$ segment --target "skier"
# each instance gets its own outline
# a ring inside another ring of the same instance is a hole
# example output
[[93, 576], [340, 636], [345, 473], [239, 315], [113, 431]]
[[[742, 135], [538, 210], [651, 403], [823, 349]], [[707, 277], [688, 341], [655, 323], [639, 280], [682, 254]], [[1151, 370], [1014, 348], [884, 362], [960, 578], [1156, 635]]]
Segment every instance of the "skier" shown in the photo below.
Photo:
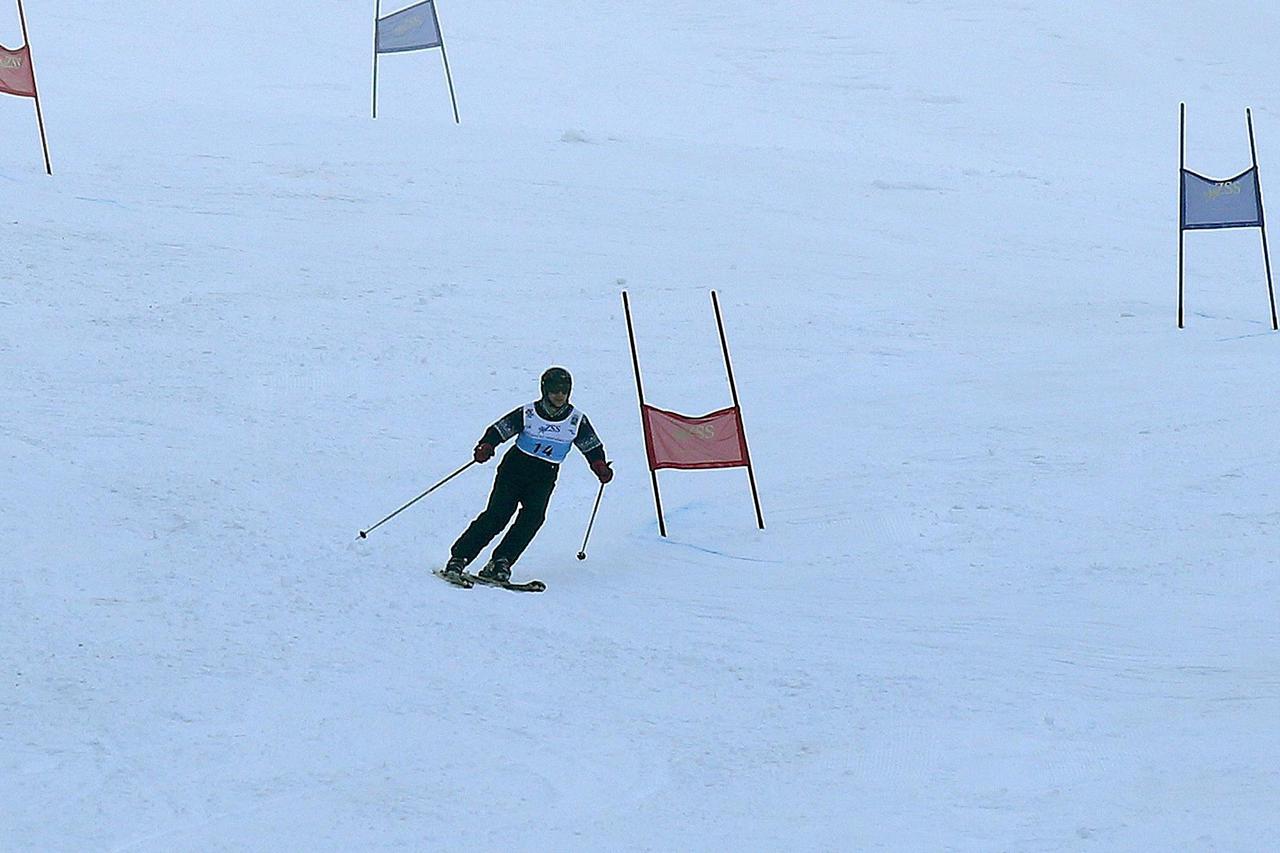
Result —
[[449, 579], [456, 579], [503, 528], [520, 507], [514, 523], [494, 549], [492, 557], [479, 573], [482, 578], [504, 583], [510, 580], [511, 568], [542, 525], [560, 465], [574, 445], [579, 448], [602, 485], [611, 481], [613, 473], [601, 442], [585, 414], [568, 403], [573, 381], [568, 371], [561, 367], [551, 367], [541, 375], [541, 399], [515, 409], [487, 428], [473, 452], [474, 460], [482, 464], [494, 456], [496, 446], [516, 435], [518, 439], [499, 464], [487, 506], [451, 547], [451, 555], [442, 573]]

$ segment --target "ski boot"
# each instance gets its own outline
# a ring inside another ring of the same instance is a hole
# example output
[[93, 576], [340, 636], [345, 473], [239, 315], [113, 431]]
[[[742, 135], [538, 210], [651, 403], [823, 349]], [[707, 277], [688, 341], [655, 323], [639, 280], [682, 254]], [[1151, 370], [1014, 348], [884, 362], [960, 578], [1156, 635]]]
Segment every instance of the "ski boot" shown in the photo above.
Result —
[[461, 583], [465, 581], [465, 571], [468, 561], [462, 558], [456, 557], [451, 557], [447, 562], [441, 572], [442, 577], [452, 582]]
[[493, 558], [480, 571], [477, 576], [483, 580], [499, 584], [509, 583], [511, 575], [510, 561], [504, 558]]

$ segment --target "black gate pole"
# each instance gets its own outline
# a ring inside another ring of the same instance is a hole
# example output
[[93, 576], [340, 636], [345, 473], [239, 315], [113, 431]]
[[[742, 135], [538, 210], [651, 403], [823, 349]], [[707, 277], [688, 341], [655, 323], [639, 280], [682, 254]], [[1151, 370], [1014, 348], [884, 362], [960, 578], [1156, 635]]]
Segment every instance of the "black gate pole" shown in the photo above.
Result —
[[440, 46], [442, 59], [456, 124], [460, 124], [460, 121], [456, 99], [445, 47], [443, 35], [436, 10], [436, 5], [432, 1], [431, 6], [432, 12], [437, 34], [440, 40]]
[[741, 408], [737, 392], [728, 348], [716, 291], [712, 290], [711, 295], [716, 321], [725, 361], [732, 398], [738, 423], [739, 433], [747, 469], [759, 529], [764, 529], [764, 525], [760, 503], [747, 443]]
[[1267, 281], [1273, 330], [1280, 330], [1280, 324], [1277, 320], [1277, 314], [1268, 247], [1261, 187], [1251, 115], [1251, 111], [1247, 108], [1246, 113], [1254, 175], [1254, 179], [1259, 216], [1259, 222]]
[[1179, 329], [1184, 328], [1184, 258], [1185, 216], [1185, 193], [1186, 189], [1185, 170], [1185, 103], [1180, 103], [1180, 157], [1179, 180], [1179, 224], [1178, 247], [1178, 291], [1177, 324]]
[[377, 105], [378, 52], [378, 41], [377, 34], [380, 15], [380, 0], [375, 0], [375, 10], [373, 56], [372, 95], [372, 118], [376, 119]]
[[[642, 427], [645, 441], [647, 462], [651, 462], [650, 450], [652, 443], [644, 399], [638, 358], [627, 291], [623, 290], [622, 294], [635, 375], [640, 408]], [[667, 537], [656, 472], [650, 463], [650, 469], [660, 533], [663, 537]]]

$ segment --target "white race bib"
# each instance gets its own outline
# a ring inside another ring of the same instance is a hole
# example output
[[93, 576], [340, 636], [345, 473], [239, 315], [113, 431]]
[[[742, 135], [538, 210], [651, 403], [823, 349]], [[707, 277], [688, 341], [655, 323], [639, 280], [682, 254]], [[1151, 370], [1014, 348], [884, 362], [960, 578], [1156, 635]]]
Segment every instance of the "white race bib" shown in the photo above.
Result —
[[555, 464], [561, 463], [567, 456], [577, 435], [582, 415], [571, 407], [569, 416], [561, 421], [548, 421], [539, 415], [535, 404], [529, 404], [524, 407], [523, 416], [523, 430], [517, 439], [516, 446], [524, 453]]

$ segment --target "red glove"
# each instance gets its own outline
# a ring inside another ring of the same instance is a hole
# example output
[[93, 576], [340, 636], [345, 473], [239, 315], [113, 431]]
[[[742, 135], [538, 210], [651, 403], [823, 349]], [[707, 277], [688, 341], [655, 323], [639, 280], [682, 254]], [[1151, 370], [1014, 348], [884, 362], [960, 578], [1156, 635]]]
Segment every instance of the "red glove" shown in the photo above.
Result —
[[474, 462], [483, 464], [494, 456], [494, 448], [491, 444], [481, 441], [475, 447], [473, 453]]
[[602, 459], [598, 459], [590, 464], [591, 469], [602, 484], [607, 484], [613, 479], [614, 473], [611, 468], [609, 463]]

